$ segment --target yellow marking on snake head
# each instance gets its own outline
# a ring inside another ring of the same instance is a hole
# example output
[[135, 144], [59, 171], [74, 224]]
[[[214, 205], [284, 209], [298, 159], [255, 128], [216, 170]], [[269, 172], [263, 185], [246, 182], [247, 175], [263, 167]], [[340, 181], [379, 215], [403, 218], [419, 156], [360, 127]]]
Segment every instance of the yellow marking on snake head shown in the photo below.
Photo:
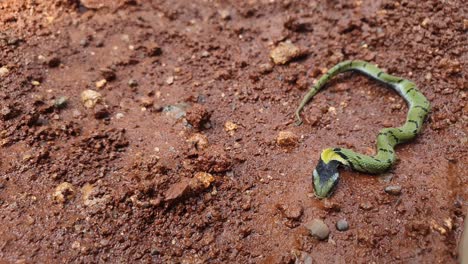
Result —
[[335, 152], [334, 152], [332, 148], [327, 148], [322, 151], [321, 156], [322, 161], [327, 164], [331, 161], [334, 160], [336, 160], [345, 165], [349, 164], [348, 163], [348, 161], [347, 161]]

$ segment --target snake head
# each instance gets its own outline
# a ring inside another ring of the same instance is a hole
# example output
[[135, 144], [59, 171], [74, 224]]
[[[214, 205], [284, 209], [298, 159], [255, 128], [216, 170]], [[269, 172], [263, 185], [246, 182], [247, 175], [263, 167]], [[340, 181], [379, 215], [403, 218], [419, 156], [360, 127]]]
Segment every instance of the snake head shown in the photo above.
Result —
[[320, 158], [319, 162], [313, 172], [313, 185], [316, 196], [321, 199], [330, 196], [333, 192], [339, 180], [338, 166], [340, 165], [340, 162], [336, 160], [330, 160], [327, 164]]

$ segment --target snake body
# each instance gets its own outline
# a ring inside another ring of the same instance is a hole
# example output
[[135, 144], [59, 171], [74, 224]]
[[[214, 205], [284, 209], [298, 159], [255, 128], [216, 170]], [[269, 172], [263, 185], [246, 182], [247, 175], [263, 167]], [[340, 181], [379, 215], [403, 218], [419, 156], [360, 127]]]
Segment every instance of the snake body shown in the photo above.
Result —
[[398, 144], [406, 142], [414, 138], [421, 130], [425, 118], [430, 110], [430, 104], [423, 94], [419, 91], [414, 83], [408, 80], [387, 74], [373, 64], [363, 61], [354, 60], [339, 63], [326, 72], [308, 92], [304, 97], [296, 111], [297, 124], [300, 125], [302, 121], [300, 113], [304, 107], [312, 98], [330, 79], [339, 74], [351, 70], [360, 72], [391, 87], [406, 100], [409, 108], [406, 121], [402, 126], [394, 128], [385, 128], [380, 131], [377, 137], [377, 154], [373, 156], [364, 155], [345, 148], [328, 148], [323, 150], [318, 163], [313, 173], [314, 191], [319, 198], [323, 198], [329, 196], [335, 188], [339, 180], [338, 166], [343, 166], [348, 167], [354, 170], [366, 173], [375, 174], [381, 173], [389, 169], [395, 161], [396, 157], [394, 147]]

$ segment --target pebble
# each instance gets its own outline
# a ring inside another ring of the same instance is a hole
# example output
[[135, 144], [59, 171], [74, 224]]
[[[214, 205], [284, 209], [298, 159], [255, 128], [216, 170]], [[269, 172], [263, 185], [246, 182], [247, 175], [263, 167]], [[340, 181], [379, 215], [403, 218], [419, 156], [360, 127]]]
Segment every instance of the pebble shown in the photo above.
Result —
[[184, 103], [179, 103], [181, 104], [171, 105], [170, 105], [163, 107], [162, 111], [165, 112], [176, 119], [180, 119], [180, 118], [185, 116], [186, 114], [187, 105]]
[[238, 129], [238, 125], [231, 121], [227, 121], [224, 125], [224, 130], [230, 134], [232, 136], [237, 129]]
[[147, 55], [151, 57], [158, 56], [162, 54], [162, 50], [160, 46], [154, 43], [152, 43], [146, 47], [147, 51]]
[[122, 119], [124, 116], [124, 114], [122, 113], [118, 113], [115, 115], [116, 119]]
[[174, 76], [170, 76], [166, 79], [166, 83], [169, 85], [170, 85], [174, 83]]
[[363, 209], [364, 210], [368, 211], [372, 209], [373, 209], [373, 205], [369, 202], [363, 202], [365, 203], [361, 203], [359, 206], [359, 208]]
[[330, 201], [331, 200], [325, 199], [324, 203], [323, 201], [323, 205], [325, 209], [325, 210], [330, 211], [338, 212], [341, 211], [341, 207], [338, 203]]
[[94, 117], [97, 119], [104, 119], [109, 117], [111, 113], [110, 113], [109, 109], [106, 106], [100, 105], [94, 109]]
[[107, 81], [106, 79], [104, 79], [97, 81], [95, 84], [96, 88], [102, 88], [106, 85]]
[[68, 97], [64, 96], [62, 96], [58, 97], [58, 98], [54, 100], [54, 106], [58, 109], [62, 109], [66, 107], [68, 103]]
[[189, 181], [190, 180], [184, 179], [177, 183], [176, 183], [169, 187], [169, 188], [164, 194], [164, 199], [166, 202], [170, 202], [181, 198], [187, 195], [190, 191], [190, 186]]
[[401, 194], [401, 190], [402, 190], [401, 186], [396, 186], [396, 185], [394, 186], [388, 186], [383, 190], [387, 193], [393, 195], [399, 195]]
[[49, 57], [46, 62], [47, 62], [47, 64], [50, 68], [54, 68], [59, 66], [61, 62], [60, 58], [55, 56], [51, 56], [53, 57]]
[[327, 239], [330, 233], [330, 231], [328, 227], [322, 220], [318, 219], [314, 219], [311, 221], [304, 225], [309, 231], [312, 236], [320, 240], [324, 240]]
[[116, 75], [115, 71], [109, 68], [101, 68], [100, 71], [101, 76], [106, 80], [109, 81], [115, 80], [116, 79]]
[[276, 140], [278, 145], [282, 147], [291, 147], [297, 145], [299, 139], [297, 135], [290, 131], [280, 131]]
[[0, 68], [0, 77], [4, 77], [8, 75], [9, 71], [10, 70], [6, 67], [4, 66]]
[[349, 225], [347, 221], [345, 219], [341, 219], [337, 221], [336, 226], [337, 230], [341, 231], [345, 231], [349, 229]]
[[138, 82], [136, 80], [132, 79], [131, 78], [128, 82], [128, 85], [131, 87], [137, 87], [138, 86]]
[[93, 108], [97, 103], [101, 101], [102, 97], [103, 96], [99, 93], [93, 90], [88, 90], [90, 89], [83, 91], [81, 94], [81, 98], [82, 102], [86, 108]]
[[218, 10], [218, 12], [220, 16], [223, 20], [229, 20], [231, 19], [231, 15], [229, 10], [225, 9], [221, 10]]
[[259, 72], [262, 74], [267, 74], [273, 71], [273, 65], [270, 63], [263, 63], [258, 66]]
[[206, 135], [199, 133], [194, 133], [187, 141], [187, 142], [194, 146], [197, 150], [202, 150], [206, 149], [209, 145], [209, 142], [207, 137], [206, 136]]
[[379, 181], [387, 183], [390, 183], [391, 179], [392, 181], [393, 175], [392, 173], [384, 173], [386, 174], [382, 174], [378, 176], [377, 176], [379, 180]]
[[195, 174], [195, 178], [202, 184], [204, 188], [208, 188], [213, 181], [214, 183], [215, 178], [210, 174], [205, 172], [199, 172]]
[[288, 63], [288, 62], [305, 54], [306, 53], [299, 48], [291, 43], [286, 42], [282, 42], [275, 48], [270, 52], [270, 57], [276, 65], [277, 64], [282, 65]]
[[55, 192], [52, 194], [53, 200], [60, 203], [64, 203], [71, 199], [72, 199], [75, 194], [75, 190], [72, 184], [71, 184], [67, 182], [64, 182], [60, 184], [55, 188]]
[[148, 96], [144, 96], [139, 99], [140, 103], [141, 106], [148, 107], [152, 107], [154, 103], [154, 99]]
[[292, 203], [294, 204], [283, 204], [279, 205], [279, 208], [285, 217], [292, 220], [299, 220], [303, 214], [303, 206], [297, 203]]

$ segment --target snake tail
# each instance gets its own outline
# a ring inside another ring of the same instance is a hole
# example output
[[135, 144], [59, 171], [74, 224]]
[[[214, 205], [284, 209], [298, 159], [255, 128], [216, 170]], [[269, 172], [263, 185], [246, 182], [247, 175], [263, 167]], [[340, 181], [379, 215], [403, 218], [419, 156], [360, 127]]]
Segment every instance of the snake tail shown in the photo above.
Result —
[[364, 155], [345, 148], [328, 148], [323, 150], [321, 154], [317, 165], [313, 172], [313, 183], [316, 196], [323, 198], [331, 195], [336, 187], [339, 180], [339, 175], [338, 168], [341, 166], [349, 167], [353, 170], [371, 174], [376, 174], [381, 173], [387, 170], [392, 166], [396, 159], [394, 148], [397, 145], [408, 141], [414, 138], [421, 130], [425, 119], [430, 109], [430, 103], [412, 81], [387, 74], [373, 64], [363, 61], [353, 60], [339, 63], [326, 72], [309, 91], [304, 97], [295, 113], [298, 126], [303, 122], [299, 114], [305, 106], [313, 97], [330, 79], [339, 74], [348, 71], [356, 71], [364, 74], [393, 88], [398, 94], [404, 98], [407, 103], [409, 108], [405, 123], [399, 127], [382, 129], [377, 136], [377, 154], [373, 156]]

